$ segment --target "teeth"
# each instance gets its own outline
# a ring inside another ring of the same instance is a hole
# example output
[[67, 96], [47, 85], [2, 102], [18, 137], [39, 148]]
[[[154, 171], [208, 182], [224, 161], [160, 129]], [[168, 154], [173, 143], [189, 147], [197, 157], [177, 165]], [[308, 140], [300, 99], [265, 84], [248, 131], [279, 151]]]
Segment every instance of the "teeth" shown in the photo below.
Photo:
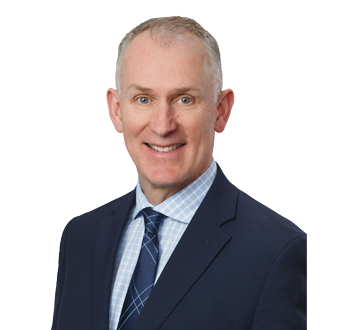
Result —
[[176, 144], [171, 146], [163, 147], [159, 147], [154, 145], [148, 144], [151, 148], [157, 151], [162, 152], [168, 152], [177, 148], [181, 146], [183, 144]]

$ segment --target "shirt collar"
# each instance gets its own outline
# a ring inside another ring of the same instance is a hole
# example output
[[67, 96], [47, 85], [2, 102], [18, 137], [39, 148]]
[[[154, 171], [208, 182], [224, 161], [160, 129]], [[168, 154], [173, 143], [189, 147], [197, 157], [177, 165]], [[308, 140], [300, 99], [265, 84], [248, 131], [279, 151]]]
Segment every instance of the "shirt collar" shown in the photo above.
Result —
[[150, 207], [154, 210], [159, 212], [175, 220], [186, 223], [189, 223], [208, 191], [216, 176], [217, 170], [216, 163], [213, 158], [209, 167], [202, 175], [178, 192], [167, 199], [157, 206], [152, 205], [142, 191], [139, 180], [136, 189], [136, 205], [133, 214], [133, 219], [135, 219], [140, 211], [146, 207]]

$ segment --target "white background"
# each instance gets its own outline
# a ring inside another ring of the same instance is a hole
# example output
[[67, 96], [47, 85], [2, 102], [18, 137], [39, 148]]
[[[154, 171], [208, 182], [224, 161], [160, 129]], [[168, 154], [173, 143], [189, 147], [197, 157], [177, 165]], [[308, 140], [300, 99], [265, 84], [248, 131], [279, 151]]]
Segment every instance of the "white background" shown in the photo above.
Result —
[[135, 168], [125, 149], [122, 136], [115, 131], [109, 119], [105, 97], [107, 89], [114, 86], [114, 74], [118, 43], [128, 31], [146, 19], [153, 17], [179, 15], [194, 18], [216, 38], [221, 49], [224, 75], [224, 88], [233, 88], [236, 100], [230, 120], [225, 132], [217, 136], [214, 157], [232, 183], [253, 197], [291, 220], [309, 234], [309, 329], [344, 329], [348, 327], [349, 295], [349, 248], [347, 231], [349, 220], [349, 92], [350, 88], [349, 11], [345, 1], [214, 1], [95, 1], [66, 0], [56, 1], [3, 1], [0, 7], [1, 59], [0, 63], [1, 213], [1, 269], [0, 292], [1, 308], [0, 329], [51, 329], [60, 237], [65, 224], [75, 216], [86, 212], [120, 196], [134, 188], [137, 178]]

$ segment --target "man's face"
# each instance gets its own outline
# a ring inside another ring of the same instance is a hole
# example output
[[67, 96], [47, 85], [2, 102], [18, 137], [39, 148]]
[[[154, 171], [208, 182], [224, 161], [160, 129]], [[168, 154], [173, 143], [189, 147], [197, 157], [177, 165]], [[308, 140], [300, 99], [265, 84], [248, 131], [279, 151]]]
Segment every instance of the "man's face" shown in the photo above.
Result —
[[185, 40], [177, 41], [168, 47], [161, 47], [152, 40], [148, 30], [135, 38], [126, 50], [120, 83], [121, 89], [119, 97], [115, 92], [116, 104], [115, 110], [111, 114], [112, 120], [118, 132], [123, 132], [125, 143], [129, 153], [137, 168], [141, 185], [144, 191], [150, 189], [165, 189], [169, 197], [200, 176], [209, 166], [212, 159], [215, 129], [219, 131], [224, 130], [216, 127], [220, 111], [214, 98], [212, 73], [207, 54], [202, 43], [196, 36], [184, 35]]

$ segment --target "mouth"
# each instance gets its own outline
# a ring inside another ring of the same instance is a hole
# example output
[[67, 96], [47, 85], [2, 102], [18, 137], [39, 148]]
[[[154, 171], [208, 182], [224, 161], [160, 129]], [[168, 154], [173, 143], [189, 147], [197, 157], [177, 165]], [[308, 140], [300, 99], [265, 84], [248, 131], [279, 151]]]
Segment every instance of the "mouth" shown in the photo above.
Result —
[[154, 150], [159, 151], [157, 152], [162, 152], [164, 153], [169, 152], [178, 148], [184, 145], [185, 144], [178, 144], [170, 145], [165, 147], [161, 147], [154, 145], [146, 143], [146, 145]]

